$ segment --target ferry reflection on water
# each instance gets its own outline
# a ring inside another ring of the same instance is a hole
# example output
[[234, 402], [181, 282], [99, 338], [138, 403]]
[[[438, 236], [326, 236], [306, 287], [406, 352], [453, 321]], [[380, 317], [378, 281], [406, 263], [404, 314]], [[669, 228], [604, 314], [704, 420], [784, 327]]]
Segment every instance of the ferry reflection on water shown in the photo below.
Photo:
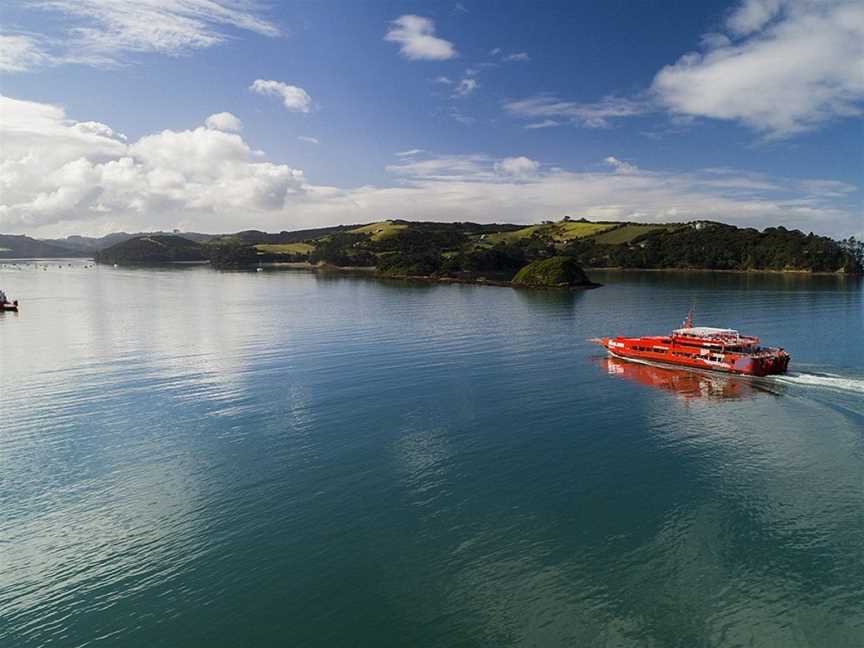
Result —
[[596, 363], [610, 375], [674, 393], [684, 399], [724, 400], [729, 399], [747, 399], [769, 394], [779, 395], [782, 391], [778, 385], [771, 384], [764, 379], [731, 376], [724, 374], [670, 367], [625, 360], [608, 356], [594, 359]]

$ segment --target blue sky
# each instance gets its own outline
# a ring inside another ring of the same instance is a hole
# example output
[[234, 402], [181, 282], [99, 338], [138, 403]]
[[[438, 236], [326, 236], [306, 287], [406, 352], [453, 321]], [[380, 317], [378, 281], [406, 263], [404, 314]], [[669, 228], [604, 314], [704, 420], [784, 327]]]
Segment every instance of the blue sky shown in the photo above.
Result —
[[4, 10], [0, 38], [0, 137], [0, 231], [42, 235], [172, 227], [224, 232], [250, 227], [275, 230], [389, 218], [529, 222], [571, 214], [597, 219], [671, 221], [707, 218], [758, 227], [783, 224], [838, 236], [862, 233], [862, 138], [864, 7], [846, 0], [745, 0], [741, 2], [356, 2], [340, 1], [255, 3], [238, 0], [53, 0], [41, 3], [14, 2]]

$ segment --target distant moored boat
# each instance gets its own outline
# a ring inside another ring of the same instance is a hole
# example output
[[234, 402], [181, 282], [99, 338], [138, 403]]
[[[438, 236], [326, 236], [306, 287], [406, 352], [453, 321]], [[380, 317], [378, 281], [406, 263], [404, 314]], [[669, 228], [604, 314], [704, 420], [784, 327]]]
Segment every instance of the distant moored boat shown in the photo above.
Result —
[[18, 312], [18, 301], [16, 300], [10, 302], [4, 292], [0, 289], [0, 311], [9, 311]]

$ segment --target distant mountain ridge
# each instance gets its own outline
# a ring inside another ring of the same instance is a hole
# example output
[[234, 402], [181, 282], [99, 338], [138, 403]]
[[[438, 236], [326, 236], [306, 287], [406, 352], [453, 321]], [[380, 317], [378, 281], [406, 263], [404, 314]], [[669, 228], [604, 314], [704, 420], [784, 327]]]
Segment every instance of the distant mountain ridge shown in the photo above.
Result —
[[112, 233], [102, 237], [91, 237], [75, 235], [59, 239], [44, 239], [44, 242], [60, 247], [95, 253], [99, 251], [131, 239], [154, 235], [175, 235], [198, 242], [204, 242], [216, 236], [211, 234], [171, 232], [159, 231], [155, 232], [144, 232], [134, 233], [120, 232]]
[[56, 258], [87, 257], [92, 255], [79, 249], [58, 245], [53, 242], [39, 240], [23, 235], [6, 235], [0, 234], [0, 259], [27, 258]]
[[96, 253], [119, 243], [144, 236], [163, 235], [175, 235], [200, 243], [214, 238], [219, 235], [192, 233], [155, 232], [141, 233], [117, 232], [101, 237], [91, 237], [74, 235], [65, 238], [53, 239], [38, 239], [23, 235], [8, 235], [0, 234], [0, 259], [23, 258], [82, 258], [93, 257]]

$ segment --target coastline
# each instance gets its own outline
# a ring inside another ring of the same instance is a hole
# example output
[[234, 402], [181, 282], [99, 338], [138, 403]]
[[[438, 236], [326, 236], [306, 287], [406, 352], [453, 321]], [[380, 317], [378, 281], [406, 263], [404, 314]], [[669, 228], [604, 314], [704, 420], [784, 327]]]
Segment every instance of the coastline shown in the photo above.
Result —
[[[373, 266], [337, 266], [329, 264], [315, 264], [308, 262], [264, 262], [263, 267], [278, 267], [320, 271], [349, 272], [358, 272], [366, 274], [373, 274], [379, 278], [385, 278], [443, 283], [471, 283], [485, 285], [522, 287], [509, 281], [479, 278], [439, 277], [434, 277], [422, 275], [376, 275], [377, 269]], [[743, 275], [762, 274], [800, 276], [827, 276], [857, 278], [864, 276], [859, 273], [814, 271], [803, 269], [789, 269], [779, 270], [761, 269], [747, 270], [725, 269], [691, 268], [633, 268], [602, 266], [584, 266], [585, 271], [645, 272], [656, 273], [670, 272], [677, 273], [696, 273], [739, 274]]]
[[325, 272], [330, 271], [335, 272], [356, 273], [384, 280], [411, 281], [430, 283], [480, 285], [488, 286], [551, 290], [577, 290], [598, 288], [603, 285], [593, 282], [579, 285], [539, 286], [533, 286], [500, 279], [491, 279], [485, 276], [471, 277], [455, 277], [420, 275], [386, 274], [379, 274], [374, 266], [353, 267], [347, 266], [338, 266], [327, 264], [315, 264], [308, 262], [274, 262], [270, 263], [263, 263], [261, 267], [279, 267], [292, 269], [318, 271]]
[[[294, 262], [286, 261], [269, 261], [260, 263], [258, 267], [353, 273], [359, 273], [385, 279], [411, 280], [441, 283], [459, 283], [496, 286], [531, 287], [497, 279], [458, 277], [434, 277], [422, 275], [385, 275], [377, 274], [377, 268], [373, 266], [338, 266], [330, 264], [317, 264], [305, 261]], [[762, 274], [800, 276], [828, 276], [850, 278], [862, 278], [864, 274], [839, 271], [830, 272], [801, 269], [785, 269], [781, 270], [761, 269], [742, 270], [732, 269], [688, 268], [640, 268], [613, 266], [583, 266], [584, 271], [591, 271], [640, 273], [694, 273], [739, 274], [743, 275]], [[0, 258], [0, 264], [13, 264], [23, 262], [89, 261], [96, 264], [95, 257], [20, 257]], [[239, 268], [219, 268], [206, 259], [193, 261], [169, 261], [154, 263], [118, 264], [122, 267], [144, 267], [153, 265], [166, 266], [178, 265], [191, 266], [211, 265], [214, 269], [241, 269]], [[114, 265], [109, 263], [98, 263], [107, 266]], [[601, 284], [586, 287], [595, 287]]]
[[745, 270], [729, 269], [687, 268], [634, 268], [599, 266], [587, 266], [583, 268], [587, 271], [645, 272], [706, 273], [731, 274], [762, 274], [808, 276], [863, 277], [862, 273], [852, 273], [840, 271], [829, 272], [825, 271], [814, 271], [803, 269], [786, 269], [782, 270], [760, 269]]

